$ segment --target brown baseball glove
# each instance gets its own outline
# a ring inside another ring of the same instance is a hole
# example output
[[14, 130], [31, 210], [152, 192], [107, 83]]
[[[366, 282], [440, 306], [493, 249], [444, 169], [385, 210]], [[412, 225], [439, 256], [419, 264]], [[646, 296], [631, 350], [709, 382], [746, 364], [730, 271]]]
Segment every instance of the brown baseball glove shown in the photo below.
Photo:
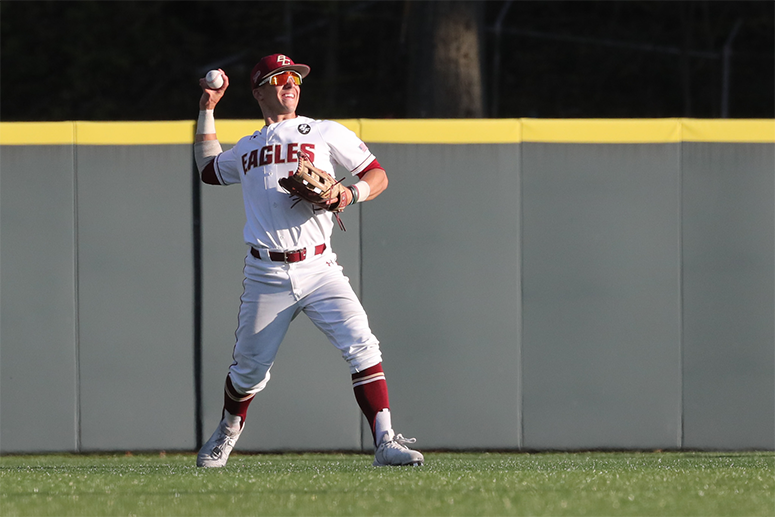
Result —
[[289, 194], [292, 198], [296, 198], [297, 202], [304, 200], [320, 208], [333, 212], [341, 229], [345, 229], [339, 215], [345, 208], [343, 191], [347, 188], [325, 171], [314, 166], [308, 156], [303, 153], [298, 153], [298, 166], [296, 172], [289, 177], [280, 179], [279, 183]]

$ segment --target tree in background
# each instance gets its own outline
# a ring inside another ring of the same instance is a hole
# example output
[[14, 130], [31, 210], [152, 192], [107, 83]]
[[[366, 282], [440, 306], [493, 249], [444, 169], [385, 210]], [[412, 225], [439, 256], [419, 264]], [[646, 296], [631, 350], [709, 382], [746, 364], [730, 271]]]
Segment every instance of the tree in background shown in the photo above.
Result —
[[219, 107], [219, 118], [250, 119], [260, 117], [248, 87], [250, 69], [261, 56], [281, 51], [313, 67], [303, 93], [303, 112], [316, 118], [539, 117], [545, 118], [608, 117], [706, 117], [767, 118], [775, 116], [775, 2], [742, 0], [608, 1], [301, 0], [289, 1], [22, 1], [0, 0], [0, 118], [5, 120], [178, 120], [195, 118], [191, 101], [199, 96], [198, 78], [211, 68], [225, 68], [233, 86]]
[[410, 118], [480, 118], [484, 116], [484, 101], [482, 83], [481, 51], [483, 30], [482, 3], [474, 1], [458, 1], [442, 0], [435, 2], [407, 2], [407, 9], [404, 14], [409, 20], [410, 27], [409, 58], [411, 72], [407, 90], [407, 111]]

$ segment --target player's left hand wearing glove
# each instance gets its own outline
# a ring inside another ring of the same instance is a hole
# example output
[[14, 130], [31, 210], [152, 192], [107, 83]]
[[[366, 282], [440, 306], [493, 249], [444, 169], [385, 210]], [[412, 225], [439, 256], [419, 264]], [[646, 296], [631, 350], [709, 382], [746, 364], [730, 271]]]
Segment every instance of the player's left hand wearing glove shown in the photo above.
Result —
[[280, 185], [294, 198], [300, 198], [321, 208], [333, 212], [341, 229], [345, 229], [339, 215], [353, 200], [351, 191], [325, 171], [314, 166], [307, 155], [299, 152], [297, 170], [293, 175], [279, 180]]

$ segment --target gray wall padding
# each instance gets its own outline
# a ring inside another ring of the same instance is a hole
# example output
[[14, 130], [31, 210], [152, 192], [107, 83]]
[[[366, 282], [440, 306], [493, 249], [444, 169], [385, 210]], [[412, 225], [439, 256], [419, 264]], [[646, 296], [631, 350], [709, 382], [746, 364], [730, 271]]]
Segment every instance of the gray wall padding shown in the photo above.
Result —
[[775, 150], [772, 145], [754, 144], [697, 144], [684, 144], [682, 197], [683, 201], [683, 319], [684, 446], [690, 448], [772, 448], [775, 440], [775, 328], [773, 324], [775, 298]]
[[86, 450], [194, 448], [193, 359], [193, 295], [191, 146], [79, 146], [77, 171], [79, 342], [82, 449]]
[[522, 233], [523, 319], [523, 355], [525, 448], [672, 448], [680, 446], [681, 373], [679, 145], [592, 145], [524, 144], [523, 149]]
[[[473, 145], [368, 144], [389, 173], [390, 187], [381, 198], [345, 211], [346, 232], [334, 231], [334, 249], [362, 300], [382, 345], [396, 431], [417, 438], [420, 449], [573, 449], [594, 448], [775, 449], [775, 146], [768, 144], [690, 143], [648, 144], [525, 144]], [[0, 149], [0, 262], [0, 452], [191, 449], [196, 445], [194, 366], [194, 266], [192, 153], [190, 145], [4, 146]], [[370, 450], [372, 442], [352, 394], [348, 369], [336, 350], [302, 314], [293, 325], [274, 367], [272, 381], [253, 403], [238, 450]], [[231, 358], [246, 248], [242, 241], [243, 212], [241, 188], [202, 186], [202, 431], [206, 440], [220, 417], [223, 383]]]
[[520, 198], [519, 145], [369, 145], [389, 174], [390, 186], [383, 196], [363, 206], [363, 278], [363, 301], [370, 313], [375, 333], [381, 339], [396, 431], [419, 439], [423, 447], [448, 448], [470, 447], [485, 448], [519, 447], [520, 441], [520, 280], [519, 259]]
[[78, 403], [76, 326], [75, 261], [74, 157], [72, 146], [21, 146], [2, 148], [0, 152], [0, 344], [0, 451], [74, 451], [78, 448], [77, 425]]

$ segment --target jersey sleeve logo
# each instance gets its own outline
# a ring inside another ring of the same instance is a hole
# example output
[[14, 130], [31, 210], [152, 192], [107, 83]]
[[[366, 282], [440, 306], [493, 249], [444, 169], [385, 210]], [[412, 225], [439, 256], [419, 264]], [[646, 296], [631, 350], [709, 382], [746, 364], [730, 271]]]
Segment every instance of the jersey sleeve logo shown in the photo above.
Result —
[[298, 129], [299, 133], [303, 134], [304, 135], [308, 134], [311, 130], [311, 129], [310, 125], [306, 124], [300, 124], [297, 129]]

